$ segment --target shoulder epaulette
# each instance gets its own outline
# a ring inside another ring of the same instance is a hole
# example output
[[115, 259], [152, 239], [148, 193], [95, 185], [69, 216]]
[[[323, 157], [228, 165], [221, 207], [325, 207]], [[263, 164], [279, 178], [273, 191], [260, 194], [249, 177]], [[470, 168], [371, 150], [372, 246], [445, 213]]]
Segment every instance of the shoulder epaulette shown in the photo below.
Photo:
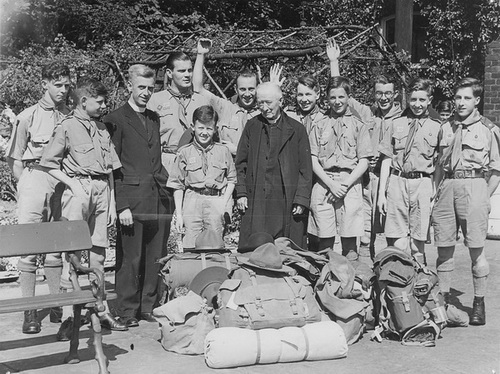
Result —
[[188, 147], [193, 145], [192, 142], [190, 142], [186, 144], [181, 146], [182, 147], [179, 147], [176, 153], [178, 153], [182, 150]]
[[482, 124], [486, 126], [490, 130], [496, 127], [496, 125], [490, 120], [487, 117], [481, 116], [481, 118], [480, 120]]

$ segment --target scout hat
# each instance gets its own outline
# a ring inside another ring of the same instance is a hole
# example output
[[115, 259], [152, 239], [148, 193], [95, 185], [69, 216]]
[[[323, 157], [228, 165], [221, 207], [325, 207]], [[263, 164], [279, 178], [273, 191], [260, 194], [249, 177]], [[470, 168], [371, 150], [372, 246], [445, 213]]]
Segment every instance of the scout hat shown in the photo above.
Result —
[[207, 300], [207, 305], [214, 307], [217, 305], [216, 300], [217, 294], [221, 284], [228, 279], [229, 270], [225, 268], [218, 266], [212, 266], [205, 269], [201, 271], [194, 277], [189, 285], [189, 289]]
[[195, 241], [195, 247], [190, 251], [203, 252], [224, 252], [226, 251], [224, 242], [221, 235], [214, 230], [208, 229], [201, 232], [198, 236]]
[[272, 235], [266, 232], [257, 232], [250, 235], [245, 246], [238, 248], [238, 252], [241, 253], [245, 253], [254, 251], [256, 248], [266, 243], [274, 243], [274, 239]]
[[266, 243], [256, 248], [247, 258], [243, 257], [239, 257], [238, 260], [242, 265], [264, 270], [269, 271], [284, 273], [289, 273], [293, 272], [293, 269], [289, 267], [282, 264], [282, 258], [277, 247], [272, 243]]

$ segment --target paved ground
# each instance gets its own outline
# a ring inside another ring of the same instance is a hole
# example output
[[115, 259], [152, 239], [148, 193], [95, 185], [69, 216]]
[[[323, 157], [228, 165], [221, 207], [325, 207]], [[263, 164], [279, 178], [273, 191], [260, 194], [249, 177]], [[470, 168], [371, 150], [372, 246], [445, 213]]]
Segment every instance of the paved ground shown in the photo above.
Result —
[[[405, 347], [397, 342], [385, 341], [381, 344], [369, 341], [369, 333], [359, 342], [350, 347], [347, 358], [339, 360], [266, 365], [227, 369], [223, 373], [270, 373], [274, 374], [315, 373], [385, 373], [442, 373], [487, 374], [500, 373], [500, 255], [500, 241], [487, 241], [486, 250], [491, 268], [489, 291], [486, 301], [487, 309], [487, 325], [482, 327], [450, 328], [444, 330], [441, 337], [434, 348]], [[59, 325], [50, 323], [48, 317], [44, 318], [42, 333], [35, 335], [25, 335], [21, 334], [22, 313], [0, 315], [0, 374], [8, 373], [93, 374], [99, 371], [94, 359], [90, 332], [87, 326], [82, 327], [80, 338], [80, 363], [73, 365], [62, 364], [69, 346], [68, 342], [56, 342], [55, 335]], [[140, 326], [125, 332], [104, 332], [105, 352], [110, 360], [109, 368], [112, 373], [128, 374], [137, 373], [157, 374], [162, 373], [212, 373], [217, 371], [207, 367], [202, 356], [183, 356], [164, 351], [158, 341], [160, 334], [157, 324], [140, 321]], [[468, 254], [463, 246], [458, 246], [456, 253], [457, 270], [454, 274], [453, 294], [458, 298], [457, 306], [469, 312], [472, 302], [472, 286]], [[16, 282], [0, 284], [0, 298], [20, 297], [20, 291]], [[434, 264], [436, 256], [434, 248], [429, 245], [427, 250], [430, 264]], [[47, 285], [43, 282], [38, 285], [40, 293], [47, 292]], [[113, 282], [113, 274], [109, 273], [108, 280]]]

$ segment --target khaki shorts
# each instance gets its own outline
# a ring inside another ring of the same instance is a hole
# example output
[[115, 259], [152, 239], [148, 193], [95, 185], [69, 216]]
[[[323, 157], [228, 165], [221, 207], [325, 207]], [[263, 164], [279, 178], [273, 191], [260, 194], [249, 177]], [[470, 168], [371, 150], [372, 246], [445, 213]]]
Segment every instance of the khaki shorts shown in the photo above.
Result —
[[[328, 188], [321, 182], [315, 183], [312, 190], [310, 212], [308, 224], [308, 233], [316, 236], [320, 238], [329, 238], [337, 236], [346, 237], [359, 237], [364, 235], [364, 216], [362, 186], [360, 179], [349, 189], [345, 197], [340, 200], [331, 201]], [[346, 172], [327, 173], [331, 178], [337, 181], [342, 181], [346, 179], [349, 174]]]
[[107, 226], [108, 218], [108, 208], [110, 196], [110, 192], [108, 182], [104, 180], [96, 180], [81, 178], [79, 181], [82, 187], [74, 196], [70, 189], [66, 188], [62, 197], [62, 216], [69, 220], [83, 220], [87, 222], [89, 226], [93, 246], [103, 247], [105, 248], [109, 246]]
[[183, 203], [183, 216], [185, 229], [185, 233], [182, 246], [186, 249], [191, 249], [195, 247], [195, 242], [197, 237], [203, 230], [210, 229], [214, 230], [222, 236], [224, 227], [223, 224], [223, 215], [226, 209], [224, 202], [223, 196], [212, 196], [202, 195], [188, 188], [185, 192]]
[[437, 192], [436, 200], [432, 214], [432, 225], [434, 229], [434, 235], [435, 245], [439, 247], [447, 247], [456, 245], [456, 241], [458, 227], [461, 227], [464, 237], [464, 244], [470, 248], [478, 248], [484, 246], [487, 233], [489, 213], [491, 209], [486, 180], [482, 178], [472, 178], [468, 179], [445, 179], [441, 184]]
[[[46, 222], [50, 219], [52, 211], [60, 210], [60, 201], [53, 200], [55, 188], [59, 181], [40, 169], [37, 165], [33, 168], [24, 168], [17, 186], [17, 215], [19, 224]], [[19, 270], [27, 272], [35, 272], [37, 268], [37, 255], [28, 255], [20, 258], [17, 266]], [[52, 253], [45, 255], [44, 266], [49, 267], [58, 267], [62, 266], [61, 253]]]
[[391, 174], [389, 178], [387, 193], [387, 212], [385, 226], [385, 235], [389, 238], [406, 238], [408, 234], [414, 239], [422, 241], [426, 241], [430, 223], [431, 207], [431, 201], [433, 193], [431, 178], [407, 179], [397, 175]]

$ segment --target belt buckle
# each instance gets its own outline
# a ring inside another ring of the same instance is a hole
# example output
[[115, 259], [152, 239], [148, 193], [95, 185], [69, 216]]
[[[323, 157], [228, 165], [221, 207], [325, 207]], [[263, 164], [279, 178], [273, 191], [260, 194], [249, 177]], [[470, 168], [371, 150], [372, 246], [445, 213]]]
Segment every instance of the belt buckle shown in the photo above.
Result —
[[462, 179], [466, 178], [465, 177], [465, 172], [463, 171], [456, 171], [455, 174], [455, 178]]

